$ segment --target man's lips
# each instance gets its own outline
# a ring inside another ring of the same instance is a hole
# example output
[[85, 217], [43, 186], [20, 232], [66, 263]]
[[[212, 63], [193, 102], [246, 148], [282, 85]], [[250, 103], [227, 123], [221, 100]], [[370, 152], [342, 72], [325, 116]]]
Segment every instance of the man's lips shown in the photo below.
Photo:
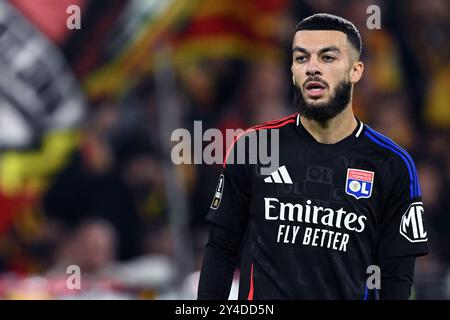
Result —
[[323, 95], [325, 91], [326, 87], [323, 83], [316, 81], [308, 81], [304, 87], [305, 89], [307, 94], [312, 97], [318, 97]]

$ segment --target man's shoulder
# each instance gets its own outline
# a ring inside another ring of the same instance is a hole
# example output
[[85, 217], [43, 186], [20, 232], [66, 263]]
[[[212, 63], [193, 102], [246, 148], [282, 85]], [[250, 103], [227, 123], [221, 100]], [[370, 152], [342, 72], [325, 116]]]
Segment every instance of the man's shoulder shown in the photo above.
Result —
[[415, 163], [411, 155], [402, 147], [391, 139], [366, 125], [364, 134], [367, 139], [367, 143], [380, 155], [386, 159], [390, 174], [393, 175], [392, 180], [394, 176], [401, 178], [408, 177], [411, 184], [411, 190], [412, 196], [416, 196], [420, 194], [420, 189], [418, 181], [418, 177]]
[[298, 113], [294, 113], [290, 115], [279, 119], [272, 120], [255, 125], [245, 130], [245, 132], [263, 130], [277, 129], [288, 128], [289, 126], [290, 125], [295, 124], [298, 118]]
[[[268, 137], [270, 137], [270, 132], [275, 130], [281, 133], [285, 133], [290, 131], [295, 125], [298, 118], [298, 113], [294, 113], [290, 115], [279, 119], [267, 121], [250, 127], [244, 130], [237, 135], [235, 139], [234, 144], [237, 142], [242, 142], [248, 138], [253, 136], [257, 136], [267, 130], [269, 133]], [[255, 141], [260, 141], [259, 139]]]
[[367, 125], [364, 125], [365, 130], [364, 131], [365, 140], [368, 146], [375, 150], [379, 155], [395, 162], [401, 163], [406, 161], [413, 162], [411, 155], [400, 145], [390, 138], [373, 129]]
[[292, 135], [292, 129], [295, 125], [298, 113], [295, 113], [283, 118], [269, 121], [259, 124], [253, 126], [241, 131], [235, 135], [231, 144], [227, 147], [227, 151], [225, 157], [225, 164], [257, 164], [261, 154], [267, 155], [272, 153], [273, 148], [278, 148], [280, 141], [284, 140], [285, 136]]

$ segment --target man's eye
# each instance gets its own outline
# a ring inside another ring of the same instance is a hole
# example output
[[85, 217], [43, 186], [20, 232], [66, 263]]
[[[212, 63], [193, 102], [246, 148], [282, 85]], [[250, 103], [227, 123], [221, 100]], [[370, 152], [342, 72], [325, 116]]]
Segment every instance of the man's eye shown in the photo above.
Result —
[[298, 62], [304, 62], [306, 59], [306, 57], [304, 56], [298, 56], [294, 59]]
[[326, 55], [327, 56], [323, 56], [323, 60], [326, 62], [331, 62], [335, 60], [335, 57], [330, 56]]

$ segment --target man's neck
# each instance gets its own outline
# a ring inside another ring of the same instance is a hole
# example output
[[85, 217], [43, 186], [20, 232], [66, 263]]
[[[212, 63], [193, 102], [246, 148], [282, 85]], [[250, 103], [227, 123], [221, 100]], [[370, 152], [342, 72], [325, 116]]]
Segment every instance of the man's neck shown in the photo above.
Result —
[[313, 120], [307, 119], [301, 116], [300, 119], [301, 123], [304, 127], [319, 143], [328, 144], [333, 144], [339, 142], [347, 137], [356, 129], [357, 125], [357, 121], [353, 113], [351, 105], [350, 104], [347, 108], [335, 117], [323, 123]]

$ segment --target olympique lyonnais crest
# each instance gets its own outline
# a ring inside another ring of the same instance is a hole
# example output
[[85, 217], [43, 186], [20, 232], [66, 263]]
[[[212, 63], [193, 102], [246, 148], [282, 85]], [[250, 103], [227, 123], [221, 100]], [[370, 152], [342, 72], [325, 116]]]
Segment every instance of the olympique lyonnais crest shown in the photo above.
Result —
[[372, 193], [373, 184], [374, 180], [374, 172], [370, 171], [349, 168], [347, 172], [346, 185], [345, 189], [346, 193], [358, 199], [363, 198], [369, 198]]

